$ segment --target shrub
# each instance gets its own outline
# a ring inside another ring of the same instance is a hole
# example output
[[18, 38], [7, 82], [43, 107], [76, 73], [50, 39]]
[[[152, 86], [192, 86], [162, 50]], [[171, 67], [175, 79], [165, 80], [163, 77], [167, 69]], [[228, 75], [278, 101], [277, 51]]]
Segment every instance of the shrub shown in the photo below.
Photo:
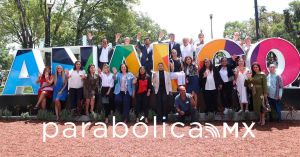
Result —
[[21, 119], [25, 120], [29, 119], [29, 115], [30, 117], [29, 112], [24, 112], [26, 113], [21, 113]]
[[100, 114], [95, 112], [90, 114], [89, 116], [92, 121], [97, 121], [95, 122], [100, 121], [104, 121], [105, 115], [106, 114], [102, 111], [101, 110]]
[[158, 117], [157, 116], [157, 115], [153, 110], [149, 110], [148, 118], [151, 122], [152, 121], [154, 120], [154, 116]]
[[3, 116], [7, 117], [12, 116], [12, 112], [10, 111], [6, 108], [6, 109], [2, 111], [2, 116]]
[[55, 117], [53, 113], [46, 110], [39, 109], [41, 110], [38, 111], [37, 118], [37, 119], [45, 121], [54, 121], [55, 119]]
[[73, 120], [72, 115], [70, 111], [71, 110], [63, 109], [61, 113], [60, 119], [63, 121], [72, 121]]

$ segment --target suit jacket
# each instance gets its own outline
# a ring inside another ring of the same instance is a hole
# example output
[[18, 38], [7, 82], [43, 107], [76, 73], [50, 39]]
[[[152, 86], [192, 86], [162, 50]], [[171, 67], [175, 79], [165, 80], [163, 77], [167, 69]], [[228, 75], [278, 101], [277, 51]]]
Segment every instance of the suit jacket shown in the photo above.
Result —
[[[228, 64], [227, 67], [227, 73], [228, 71], [227, 75], [229, 79], [229, 82], [234, 81], [229, 78], [233, 78], [232, 77], [234, 78], [234, 74], [232, 66]], [[217, 69], [218, 71], [219, 73], [222, 67], [222, 65], [219, 65]]]
[[148, 54], [146, 45], [143, 45], [139, 42], [137, 42], [137, 45], [140, 50], [142, 54], [141, 61], [142, 66], [144, 66], [145, 67], [148, 74], [150, 74], [150, 72], [153, 68], [153, 52], [151, 49], [149, 53]]
[[[215, 68], [213, 68], [213, 75], [216, 89], [218, 89], [219, 85], [222, 85], [223, 83], [223, 82], [220, 76], [219, 71]], [[201, 88], [204, 92], [205, 89], [205, 86], [207, 78], [203, 78], [204, 74], [206, 70], [205, 66], [204, 68], [203, 66], [202, 68], [199, 72], [199, 83], [201, 87]]]
[[[180, 57], [182, 56], [181, 51], [180, 44], [176, 42], [174, 42], [173, 49], [176, 49], [177, 53], [177, 56]], [[169, 41], [169, 55], [171, 58], [171, 51], [172, 51], [171, 47], [171, 43]]]
[[[169, 72], [164, 71], [165, 85], [166, 93], [168, 96], [171, 91], [172, 93], [172, 88], [170, 76]], [[157, 73], [153, 74], [153, 79], [152, 79], [155, 92], [155, 94], [157, 94], [159, 89], [159, 72], [155, 72]]]
[[[98, 47], [97, 50], [97, 57], [98, 65], [100, 65], [100, 58], [102, 51], [102, 47]], [[113, 48], [109, 48], [108, 53], [108, 63], [109, 63], [112, 57], [114, 49]]]

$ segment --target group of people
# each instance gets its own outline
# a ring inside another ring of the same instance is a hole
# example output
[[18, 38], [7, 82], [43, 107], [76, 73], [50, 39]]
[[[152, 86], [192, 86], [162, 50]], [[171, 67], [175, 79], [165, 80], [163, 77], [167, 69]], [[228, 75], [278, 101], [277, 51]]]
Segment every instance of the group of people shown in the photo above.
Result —
[[[232, 93], [237, 92], [240, 108], [237, 113], [249, 112], [250, 97], [253, 106], [253, 110], [259, 115], [259, 124], [265, 125], [265, 114], [269, 111], [266, 105], [268, 101], [275, 109], [277, 114], [277, 120], [280, 121], [280, 101], [283, 86], [281, 77], [276, 74], [276, 65], [272, 64], [269, 65], [269, 74], [267, 75], [262, 72], [259, 63], [253, 63], [250, 70], [245, 65], [245, 60], [241, 57], [234, 56], [230, 58], [223, 57], [220, 61], [219, 66], [214, 66], [211, 60], [205, 59], [202, 65], [198, 66], [196, 57], [200, 51], [204, 44], [204, 35], [200, 32], [198, 41], [194, 43], [188, 38], [184, 38], [182, 44], [175, 42], [175, 34], [169, 34], [169, 48], [170, 52], [169, 65], [168, 69], [161, 63], [154, 65], [158, 67], [158, 71], [153, 71], [153, 48], [149, 37], [144, 39], [144, 44], [140, 43], [141, 33], [138, 33], [136, 47], [140, 55], [141, 66], [137, 75], [133, 75], [128, 69], [126, 64], [122, 63], [120, 67], [114, 67], [110, 68], [108, 64], [112, 56], [113, 48], [108, 46], [108, 41], [105, 37], [101, 42], [101, 46], [98, 49], [98, 68], [91, 64], [86, 72], [82, 68], [81, 61], [76, 61], [74, 67], [71, 71], [65, 70], [58, 64], [52, 76], [50, 68], [46, 67], [43, 73], [39, 78], [40, 88], [38, 94], [39, 98], [35, 108], [46, 109], [46, 99], [52, 97], [55, 105], [55, 109], [57, 120], [59, 120], [61, 112], [61, 102], [66, 101], [68, 96], [71, 103], [71, 109], [72, 113], [81, 113], [84, 105], [84, 114], [94, 113], [95, 102], [98, 94], [101, 95], [101, 101], [105, 111], [105, 122], [108, 123], [108, 116], [112, 111], [116, 111], [120, 113], [124, 122], [129, 121], [129, 113], [133, 99], [135, 102], [135, 112], [138, 122], [140, 114], [144, 112], [145, 122], [148, 123], [149, 102], [151, 93], [154, 93], [156, 97], [156, 112], [158, 116], [158, 121], [163, 122], [168, 120], [168, 112], [166, 108], [167, 97], [173, 94], [171, 80], [176, 78], [178, 85], [178, 90], [179, 94], [175, 96], [174, 106], [180, 120], [184, 120], [186, 116], [191, 116], [191, 121], [197, 121], [197, 111], [198, 97], [199, 93], [203, 93], [204, 101], [206, 105], [206, 113], [214, 113], [219, 111], [217, 98], [220, 94], [224, 114], [227, 114], [230, 109], [233, 109], [233, 98]], [[251, 38], [247, 38], [245, 49], [250, 49], [251, 43]], [[117, 33], [115, 42], [118, 43], [122, 34]], [[130, 44], [130, 38], [126, 37], [123, 44]], [[164, 34], [160, 32], [158, 41], [160, 44]], [[234, 41], [239, 42], [235, 37]]]

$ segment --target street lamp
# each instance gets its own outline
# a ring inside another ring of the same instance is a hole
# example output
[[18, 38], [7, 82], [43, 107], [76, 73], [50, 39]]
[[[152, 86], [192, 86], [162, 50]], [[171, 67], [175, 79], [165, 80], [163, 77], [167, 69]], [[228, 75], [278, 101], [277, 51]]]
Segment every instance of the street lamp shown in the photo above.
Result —
[[259, 30], [259, 22], [258, 11], [258, 7], [257, 0], [254, 0], [255, 12], [255, 17], [256, 31], [256, 37], [258, 41], [260, 37]]
[[51, 14], [51, 10], [55, 2], [55, 0], [47, 0], [46, 3], [48, 10], [48, 12], [45, 23], [45, 42], [44, 46], [46, 47], [50, 47], [50, 28]]
[[210, 14], [209, 17], [210, 17], [211, 25], [211, 39], [213, 39], [213, 33], [212, 22], [213, 14]]

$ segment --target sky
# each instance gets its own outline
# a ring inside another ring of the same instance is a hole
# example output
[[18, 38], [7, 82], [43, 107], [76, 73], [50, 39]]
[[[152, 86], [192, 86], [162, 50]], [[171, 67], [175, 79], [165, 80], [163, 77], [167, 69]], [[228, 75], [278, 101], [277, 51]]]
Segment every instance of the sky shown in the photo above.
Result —
[[[140, 0], [140, 4], [134, 8], [136, 11], [140, 11], [147, 14], [150, 17], [164, 29], [165, 29], [169, 32], [175, 33], [176, 37], [176, 41], [181, 41], [182, 37], [187, 37], [196, 39], [201, 29], [205, 35], [206, 40], [211, 40], [210, 27], [210, 20], [209, 15], [213, 13], [213, 35], [214, 39], [223, 37], [223, 34], [225, 23], [229, 21], [244, 21], [250, 18], [254, 18], [254, 0]], [[288, 4], [294, 0], [258, 0], [258, 6], [266, 6], [267, 11], [273, 11], [283, 13], [283, 10], [288, 8]]]

